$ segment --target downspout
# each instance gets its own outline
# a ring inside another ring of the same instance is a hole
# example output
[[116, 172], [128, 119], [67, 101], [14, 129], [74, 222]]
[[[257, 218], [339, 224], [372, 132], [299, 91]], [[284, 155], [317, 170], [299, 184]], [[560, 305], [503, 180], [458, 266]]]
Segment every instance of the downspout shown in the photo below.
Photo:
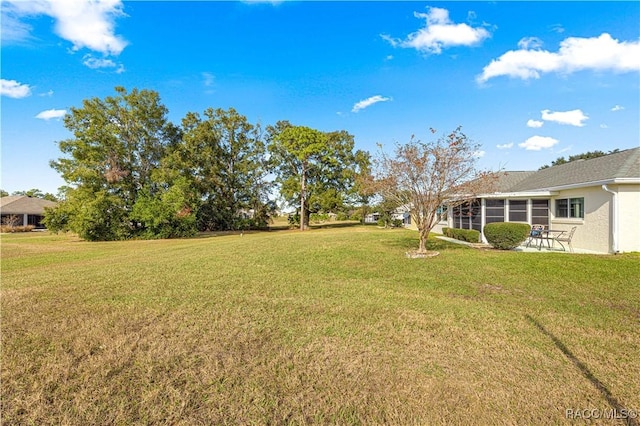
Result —
[[603, 184], [602, 187], [603, 190], [612, 194], [612, 217], [613, 239], [613, 253], [615, 254], [619, 253], [618, 240], [618, 206], [617, 207], [618, 201], [617, 192], [614, 191], [608, 188], [606, 184]]

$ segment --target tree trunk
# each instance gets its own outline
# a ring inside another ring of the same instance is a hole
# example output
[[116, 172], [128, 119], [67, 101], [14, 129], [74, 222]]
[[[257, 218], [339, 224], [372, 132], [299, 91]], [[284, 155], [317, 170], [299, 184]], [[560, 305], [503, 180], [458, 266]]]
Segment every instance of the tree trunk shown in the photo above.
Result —
[[426, 252], [426, 244], [429, 234], [428, 230], [427, 232], [421, 230], [419, 233], [419, 252]]
[[306, 164], [304, 163], [302, 164], [301, 183], [301, 192], [300, 215], [300, 230], [304, 232], [305, 226], [305, 189], [306, 181], [305, 183], [306, 173]]

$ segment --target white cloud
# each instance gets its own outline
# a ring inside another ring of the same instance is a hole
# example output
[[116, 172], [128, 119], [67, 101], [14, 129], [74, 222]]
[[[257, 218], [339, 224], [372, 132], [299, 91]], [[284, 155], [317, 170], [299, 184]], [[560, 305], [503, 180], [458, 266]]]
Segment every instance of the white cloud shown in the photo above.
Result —
[[512, 148], [514, 144], [512, 143], [509, 143], [505, 144], [497, 145], [495, 146], [499, 149], [508, 149]]
[[530, 119], [527, 122], [527, 127], [534, 128], [539, 128], [543, 126], [544, 122], [542, 121]]
[[425, 19], [426, 23], [424, 27], [413, 33], [409, 34], [405, 40], [398, 40], [386, 35], [381, 36], [395, 47], [413, 48], [425, 53], [434, 54], [440, 54], [443, 48], [455, 46], [471, 46], [479, 43], [490, 36], [490, 33], [485, 29], [481, 27], [474, 28], [466, 24], [462, 23], [457, 24], [452, 22], [449, 17], [449, 12], [445, 9], [433, 7], [428, 8], [428, 13], [421, 13], [415, 12], [414, 17], [421, 19]]
[[92, 69], [101, 69], [116, 68], [115, 72], [119, 74], [125, 71], [124, 65], [120, 63], [117, 63], [111, 59], [107, 58], [102, 58], [98, 59], [89, 54], [83, 57], [83, 64], [88, 67]]
[[90, 55], [86, 55], [83, 59], [84, 59], [83, 64], [90, 68], [94, 69], [105, 68], [112, 68], [117, 66], [113, 60], [104, 58], [100, 59], [95, 58]]
[[533, 136], [529, 138], [524, 142], [518, 145], [526, 150], [537, 151], [550, 148], [557, 144], [559, 141], [555, 139], [550, 137], [538, 136]]
[[51, 110], [46, 110], [41, 112], [35, 116], [35, 118], [42, 119], [47, 121], [51, 119], [59, 119], [63, 117], [66, 113], [67, 112], [66, 110], [62, 110], [50, 109]]
[[590, 118], [584, 114], [579, 108], [575, 110], [560, 112], [554, 112], [549, 110], [545, 110], [541, 111], [542, 116], [542, 120], [554, 122], [560, 124], [570, 125], [578, 127], [584, 127], [584, 121]]
[[4, 44], [8, 42], [20, 42], [29, 39], [32, 27], [20, 21], [18, 17], [12, 12], [10, 8], [6, 8], [3, 1], [2, 8], [1, 18], [2, 25], [0, 26], [2, 43]]
[[556, 33], [560, 34], [564, 33], [565, 29], [564, 28], [561, 24], [554, 24], [550, 26], [550, 30]]
[[214, 84], [215, 80], [215, 76], [212, 74], [208, 72], [204, 72], [203, 71], [202, 76], [204, 80], [204, 85], [207, 87], [212, 87]]
[[48, 90], [50, 91], [43, 93], [41, 93], [37, 96], [44, 97], [49, 97], [53, 96], [54, 92], [53, 90]]
[[[57, 35], [73, 44], [73, 50], [79, 50], [85, 48], [108, 55], [119, 55], [128, 43], [120, 36], [115, 34], [115, 20], [119, 17], [126, 16], [123, 11], [123, 3], [119, 0], [96, 0], [92, 1], [80, 0], [57, 0], [53, 1], [45, 0], [26, 1], [20, 0], [7, 0], [3, 2], [3, 7], [8, 8], [11, 16], [29, 16], [46, 15], [51, 17], [55, 20], [54, 30]], [[12, 28], [20, 30], [22, 37], [27, 28], [23, 23], [21, 27], [14, 23]]]
[[599, 127], [603, 129], [607, 129], [608, 127], [608, 125], [606, 124], [600, 124], [600, 125]]
[[521, 39], [518, 43], [518, 47], [521, 49], [537, 49], [541, 47], [542, 47], [543, 43], [539, 38], [535, 37], [529, 37]]
[[481, 158], [485, 156], [486, 155], [486, 151], [482, 150], [478, 150], [473, 153], [474, 157], [479, 158]]
[[521, 45], [521, 49], [509, 51], [493, 61], [483, 69], [482, 74], [477, 77], [478, 83], [483, 83], [494, 77], [505, 76], [524, 79], [540, 78], [541, 73], [558, 72], [567, 74], [582, 70], [595, 70], [599, 71], [610, 70], [616, 72], [625, 72], [640, 71], [640, 41], [618, 41], [606, 33], [602, 33], [599, 37], [585, 38], [573, 37], [567, 38], [561, 42], [558, 52], [552, 52], [531, 47], [527, 44]]
[[618, 111], [626, 109], [624, 107], [619, 105], [615, 105], [615, 106], [611, 108], [611, 111]]
[[31, 95], [31, 89], [29, 85], [20, 83], [14, 80], [10, 80], [0, 79], [0, 95], [18, 99], [21, 98], [27, 97]]
[[379, 102], [384, 102], [392, 100], [391, 98], [378, 95], [376, 95], [360, 101], [353, 105], [352, 112], [357, 112]]

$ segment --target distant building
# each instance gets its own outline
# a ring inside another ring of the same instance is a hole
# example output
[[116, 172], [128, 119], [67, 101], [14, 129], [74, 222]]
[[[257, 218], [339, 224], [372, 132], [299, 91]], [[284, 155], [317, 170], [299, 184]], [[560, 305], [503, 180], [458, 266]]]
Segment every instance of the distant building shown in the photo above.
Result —
[[44, 217], [44, 209], [47, 207], [54, 207], [57, 203], [48, 200], [21, 195], [19, 196], [12, 196], [0, 197], [0, 210], [1, 222], [5, 223], [10, 217], [15, 216], [16, 220], [14, 224], [18, 226], [32, 225], [37, 229], [42, 229], [46, 227], [42, 224]]

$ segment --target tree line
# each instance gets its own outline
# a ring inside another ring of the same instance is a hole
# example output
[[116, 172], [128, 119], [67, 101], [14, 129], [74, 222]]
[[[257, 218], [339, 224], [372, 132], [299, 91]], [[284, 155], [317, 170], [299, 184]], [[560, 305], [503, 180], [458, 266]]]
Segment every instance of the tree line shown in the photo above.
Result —
[[282, 120], [265, 128], [251, 123], [234, 109], [209, 108], [201, 113], [189, 111], [178, 126], [168, 120], [168, 112], [156, 91], [116, 87], [114, 97], [85, 99], [81, 107], [72, 107], [63, 120], [73, 137], [57, 142], [63, 156], [49, 163], [67, 183], [60, 189], [58, 205], [46, 210], [44, 224], [53, 232], [72, 231], [84, 239], [93, 241], [150, 238], [189, 237], [200, 231], [237, 230], [266, 227], [277, 206], [272, 198], [276, 191], [288, 205], [298, 207], [290, 218], [303, 230], [307, 228], [311, 214], [345, 211], [346, 206], [358, 206], [361, 220], [368, 214], [371, 201], [376, 200], [378, 211], [388, 218], [398, 206], [409, 212], [419, 232], [419, 251], [424, 253], [429, 233], [439, 219], [442, 205], [453, 206], [467, 202], [477, 194], [489, 192], [497, 174], [476, 170], [478, 147], [459, 128], [428, 143], [413, 138], [406, 144], [396, 144], [393, 156], [380, 151], [374, 159], [368, 151], [354, 150], [354, 136], [343, 130], [326, 132]]
[[45, 225], [52, 231], [73, 231], [86, 240], [116, 240], [134, 238], [165, 238], [190, 236], [200, 231], [264, 228], [277, 206], [270, 197], [276, 189], [290, 205], [297, 205], [301, 229], [307, 227], [310, 213], [338, 209], [346, 203], [363, 199], [358, 193], [358, 176], [369, 171], [369, 153], [354, 150], [354, 137], [345, 131], [324, 132], [281, 120], [265, 128], [251, 123], [234, 109], [207, 109], [201, 113], [188, 112], [178, 126], [167, 120], [168, 110], [163, 104], [157, 91], [117, 88], [115, 97], [85, 99], [81, 107], [73, 107], [64, 119], [64, 125], [74, 136], [57, 143], [63, 155], [50, 163], [66, 182], [62, 201], [46, 212]]

